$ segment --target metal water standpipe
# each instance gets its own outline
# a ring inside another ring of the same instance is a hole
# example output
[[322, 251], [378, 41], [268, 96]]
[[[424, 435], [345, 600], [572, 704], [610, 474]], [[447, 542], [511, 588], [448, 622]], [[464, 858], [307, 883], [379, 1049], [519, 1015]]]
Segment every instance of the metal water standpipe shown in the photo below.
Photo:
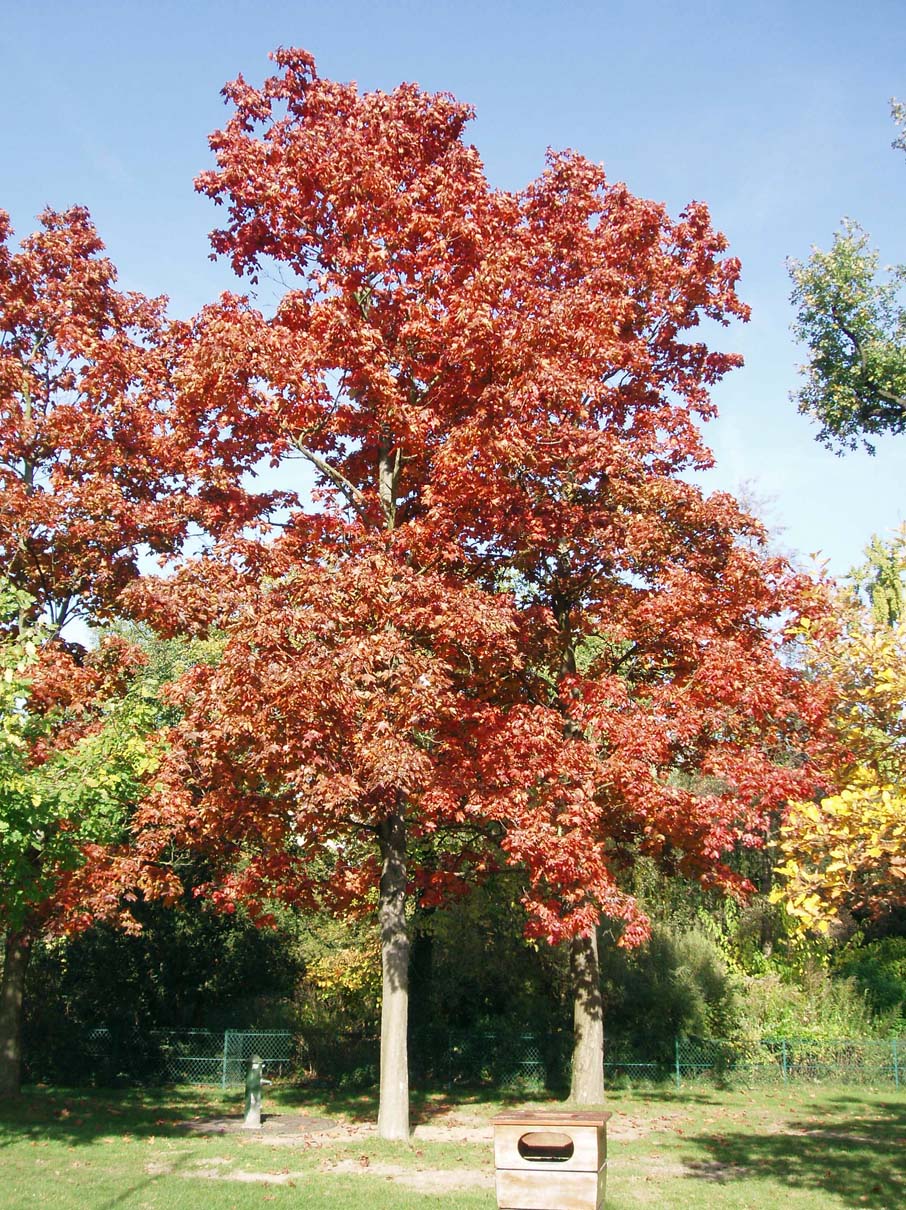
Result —
[[250, 1064], [245, 1083], [245, 1110], [244, 1127], [250, 1129], [261, 1129], [262, 1087], [268, 1085], [272, 1082], [263, 1077], [263, 1060], [259, 1055], [255, 1054], [250, 1057]]

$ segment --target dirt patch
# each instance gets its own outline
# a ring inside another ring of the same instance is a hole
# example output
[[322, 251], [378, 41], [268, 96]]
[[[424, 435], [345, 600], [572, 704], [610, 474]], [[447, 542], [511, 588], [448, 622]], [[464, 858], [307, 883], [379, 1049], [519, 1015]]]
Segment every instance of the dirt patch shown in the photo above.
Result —
[[[334, 1162], [325, 1161], [319, 1165], [317, 1171], [321, 1174], [364, 1176], [386, 1180], [420, 1193], [437, 1193], [492, 1188], [494, 1181], [493, 1173], [471, 1170], [414, 1169], [381, 1161], [373, 1161], [364, 1156], [357, 1159], [350, 1159]], [[186, 1168], [180, 1168], [178, 1164], [166, 1161], [154, 1161], [145, 1165], [145, 1173], [150, 1176], [178, 1175], [184, 1179], [200, 1179], [251, 1184], [293, 1186], [304, 1182], [310, 1174], [303, 1172], [251, 1172], [234, 1166], [231, 1158], [207, 1157]]]
[[250, 1140], [259, 1139], [270, 1141], [304, 1141], [305, 1137], [337, 1129], [337, 1121], [301, 1115], [269, 1113], [262, 1115], [261, 1128], [249, 1129], [244, 1126], [244, 1118], [241, 1114], [192, 1119], [178, 1123], [178, 1127], [194, 1134], [209, 1135], [242, 1135]]
[[[452, 1111], [434, 1114], [429, 1118], [415, 1124], [412, 1133], [412, 1143], [421, 1141], [484, 1144], [493, 1145], [493, 1126], [489, 1120], [481, 1116]], [[646, 1137], [655, 1130], [668, 1129], [685, 1115], [679, 1114], [648, 1120], [615, 1113], [608, 1125], [608, 1136], [611, 1141], [633, 1141]], [[330, 1142], [337, 1136], [364, 1140], [377, 1137], [376, 1125], [370, 1123], [336, 1123], [336, 1133], [331, 1137], [325, 1137], [323, 1142]]]
[[180, 1174], [187, 1178], [196, 1178], [237, 1182], [254, 1184], [277, 1185], [294, 1185], [300, 1180], [304, 1180], [305, 1174], [301, 1173], [296, 1174], [284, 1173], [276, 1174], [244, 1171], [240, 1169], [226, 1171], [221, 1169], [203, 1167]]
[[413, 1141], [433, 1141], [467, 1143], [482, 1143], [493, 1144], [493, 1127], [488, 1120], [477, 1115], [453, 1114], [437, 1115], [422, 1123], [416, 1124], [413, 1131]]
[[[369, 1142], [378, 1138], [376, 1124], [333, 1120], [301, 1114], [269, 1113], [263, 1115], [261, 1129], [245, 1129], [242, 1114], [193, 1119], [179, 1123], [181, 1128], [194, 1134], [211, 1136], [234, 1135], [250, 1143], [258, 1142], [281, 1147], [297, 1147], [314, 1150], [344, 1142]], [[410, 1143], [431, 1142], [482, 1145], [491, 1150], [493, 1146], [493, 1125], [481, 1115], [452, 1110], [433, 1114], [413, 1127]], [[664, 1115], [650, 1119], [615, 1113], [608, 1125], [608, 1136], [615, 1143], [644, 1139], [653, 1132], [670, 1129], [683, 1115]], [[418, 1177], [408, 1169], [414, 1188], [425, 1189], [434, 1172]], [[449, 1182], [462, 1175], [453, 1172], [436, 1187], [449, 1188], [461, 1187]], [[402, 1170], [393, 1177], [404, 1182]]]

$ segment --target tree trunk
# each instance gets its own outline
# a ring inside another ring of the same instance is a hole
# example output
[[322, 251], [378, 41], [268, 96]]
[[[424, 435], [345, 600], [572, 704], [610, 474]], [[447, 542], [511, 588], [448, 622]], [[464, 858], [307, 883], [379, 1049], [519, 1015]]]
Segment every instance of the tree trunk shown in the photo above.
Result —
[[31, 937], [24, 931], [10, 931], [6, 933], [3, 971], [0, 983], [0, 1096], [16, 1096], [21, 1090], [23, 1000], [25, 976], [32, 949]]
[[574, 1000], [574, 1033], [570, 1100], [581, 1105], [601, 1105], [605, 1099], [603, 1076], [603, 999], [601, 995], [597, 937], [595, 930], [586, 935], [576, 937], [570, 942], [571, 977]]
[[[588, 935], [574, 937], [570, 944], [571, 981], [574, 1004], [574, 1032], [570, 1099], [580, 1105], [598, 1105], [604, 1102], [603, 1068], [604, 1054], [603, 1023], [603, 1002], [600, 987], [597, 932], [593, 929]], [[571, 624], [569, 602], [562, 598], [554, 599], [553, 608], [562, 638], [561, 657], [558, 680], [576, 674], [575, 639]], [[575, 724], [567, 723], [567, 734], [577, 736]], [[563, 713], [568, 714], [560, 698]]]
[[406, 900], [405, 825], [402, 810], [399, 808], [382, 822], [380, 830], [382, 869], [380, 884], [379, 916], [382, 956], [382, 983], [379, 1134], [382, 1139], [409, 1140], [409, 1091], [407, 1041], [408, 1016], [409, 942], [405, 913]]

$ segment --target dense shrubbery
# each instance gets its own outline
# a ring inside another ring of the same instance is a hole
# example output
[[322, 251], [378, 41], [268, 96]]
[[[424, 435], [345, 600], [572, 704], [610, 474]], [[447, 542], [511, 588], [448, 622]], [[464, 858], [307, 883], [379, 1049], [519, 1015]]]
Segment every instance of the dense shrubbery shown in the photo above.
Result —
[[[277, 929], [259, 931], [240, 915], [215, 915], [190, 898], [182, 911], [144, 907], [144, 932], [132, 937], [101, 926], [69, 941], [46, 942], [37, 952], [29, 975], [28, 1070], [30, 1079], [83, 1082], [93, 1077], [86, 1035], [94, 1026], [128, 1031], [138, 1074], [144, 1058], [139, 1040], [155, 1027], [291, 1028], [300, 1038], [298, 1075], [354, 1087], [375, 1083], [381, 994], [372, 922], [342, 922], [327, 916], [280, 915]], [[650, 943], [635, 950], [620, 949], [613, 934], [602, 931], [601, 946], [608, 1055], [669, 1064], [676, 1036], [713, 1037], [740, 1044], [765, 1034], [821, 1040], [887, 1034], [901, 1029], [906, 999], [906, 938], [896, 936], [806, 948], [786, 940], [782, 914], [762, 896], [741, 908], [643, 870], [639, 874], [654, 921]], [[422, 1082], [447, 1080], [452, 1053], [465, 1074], [493, 1078], [506, 1067], [500, 1041], [528, 1033], [545, 1041], [544, 1059], [553, 1085], [562, 1074], [571, 1022], [566, 952], [523, 940], [521, 914], [510, 887], [501, 880], [442, 910], [417, 911], [413, 918], [411, 1047], [414, 1078]], [[153, 1076], [153, 1054], [148, 1050], [148, 1077]]]
[[654, 924], [650, 943], [633, 952], [620, 949], [611, 943], [602, 948], [602, 970], [604, 974], [607, 1038], [620, 1049], [628, 1047], [635, 1056], [648, 1056], [653, 1061], [669, 1061], [678, 1034], [725, 1038], [737, 1035], [741, 1024], [741, 980], [730, 970], [714, 941], [699, 927]]
[[855, 980], [833, 976], [827, 965], [809, 960], [798, 969], [766, 973], [746, 979], [746, 1030], [749, 1036], [804, 1038], [817, 1040], [868, 1037], [876, 1033], [876, 1025], [866, 1000]]
[[119, 1040], [126, 1077], [155, 1079], [154, 1047], [146, 1042], [153, 1028], [287, 1028], [293, 1024], [292, 997], [300, 970], [281, 933], [258, 929], [240, 914], [221, 917], [190, 902], [182, 912], [155, 906], [141, 909], [143, 932], [130, 936], [108, 926], [97, 926], [74, 938], [44, 941], [37, 948], [29, 970], [25, 1038], [27, 1079], [54, 1082], [94, 1083], [96, 1059], [88, 1040], [91, 1029], [106, 1028]]
[[891, 1030], [902, 1029], [906, 1018], [906, 936], [890, 936], [876, 940], [864, 942], [858, 939], [846, 946], [836, 958], [835, 969], [842, 975], [850, 977], [863, 991], [872, 1010]]

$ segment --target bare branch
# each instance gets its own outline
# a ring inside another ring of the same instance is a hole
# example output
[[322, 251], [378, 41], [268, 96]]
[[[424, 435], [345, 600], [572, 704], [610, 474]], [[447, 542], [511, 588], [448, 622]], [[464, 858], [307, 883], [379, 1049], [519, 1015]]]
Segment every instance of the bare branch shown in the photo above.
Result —
[[295, 448], [306, 458], [339, 489], [360, 517], [364, 518], [367, 510], [367, 501], [362, 492], [358, 489], [339, 471], [313, 450], [297, 441], [294, 441]]

